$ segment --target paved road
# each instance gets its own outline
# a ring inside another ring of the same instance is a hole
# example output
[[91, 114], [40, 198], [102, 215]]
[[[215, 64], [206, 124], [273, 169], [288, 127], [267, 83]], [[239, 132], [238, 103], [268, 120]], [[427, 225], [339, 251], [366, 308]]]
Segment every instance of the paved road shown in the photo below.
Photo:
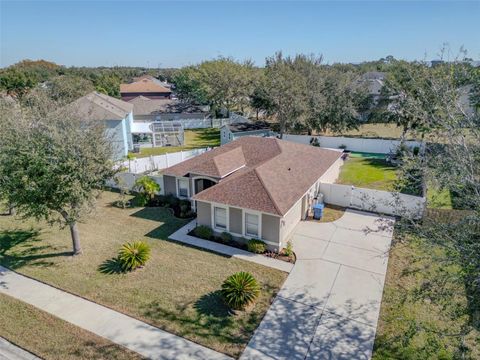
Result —
[[384, 218], [368, 213], [351, 210], [347, 210], [342, 218], [332, 223], [302, 222], [296, 227], [293, 237], [293, 245], [297, 258], [297, 262], [268, 312], [242, 355], [242, 359], [370, 359], [372, 352], [382, 296], [394, 221], [390, 218]]
[[124, 346], [150, 359], [160, 359], [164, 360], [177, 359], [231, 359], [227, 356], [187, 340], [105, 307], [26, 277], [0, 266], [0, 292], [11, 296], [34, 306], [40, 309], [91, 332], [108, 339], [113, 342]]

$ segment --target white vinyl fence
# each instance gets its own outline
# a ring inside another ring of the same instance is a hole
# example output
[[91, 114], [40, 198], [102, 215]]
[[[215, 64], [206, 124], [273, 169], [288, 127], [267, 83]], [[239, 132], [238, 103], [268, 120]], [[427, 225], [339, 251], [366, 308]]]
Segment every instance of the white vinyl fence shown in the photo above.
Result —
[[[318, 138], [320, 147], [325, 148], [339, 148], [342, 146], [346, 146], [346, 150], [360, 152], [386, 154], [395, 152], [400, 144], [400, 140], [382, 139], [375, 139], [355, 137], [341, 137], [323, 136], [291, 135], [287, 134], [283, 136], [284, 140], [305, 144], [309, 144], [312, 137]], [[420, 149], [424, 149], [424, 143], [417, 141], [405, 141], [405, 145], [410, 148], [419, 147]]]
[[[107, 181], [107, 186], [118, 189], [122, 188], [128, 190], [132, 190], [135, 184], [136, 180], [144, 176], [145, 175], [124, 172], [117, 174], [115, 178]], [[164, 195], [164, 187], [163, 176], [159, 176], [148, 176], [160, 185], [160, 190], [159, 195]]]
[[136, 174], [155, 171], [170, 167], [179, 163], [183, 161], [204, 153], [211, 148], [200, 148], [190, 150], [164, 154], [162, 155], [151, 156], [122, 162], [121, 166], [127, 169], [128, 172]]
[[334, 205], [390, 215], [402, 216], [410, 218], [421, 218], [425, 209], [426, 199], [427, 198], [392, 192], [371, 189], [359, 188], [349, 185], [322, 183], [320, 186], [320, 192], [324, 195], [323, 199], [325, 203]]

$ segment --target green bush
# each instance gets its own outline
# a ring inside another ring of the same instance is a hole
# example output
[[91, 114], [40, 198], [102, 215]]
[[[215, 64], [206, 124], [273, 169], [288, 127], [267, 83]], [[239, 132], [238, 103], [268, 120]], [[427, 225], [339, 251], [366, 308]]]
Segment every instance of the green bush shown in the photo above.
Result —
[[249, 239], [247, 243], [247, 250], [254, 253], [260, 254], [265, 252], [266, 250], [266, 246], [265, 242], [262, 241], [257, 239]]
[[200, 238], [209, 240], [213, 235], [213, 231], [210, 227], [203, 225], [199, 225], [201, 226], [197, 226], [194, 231], [195, 235]]
[[237, 310], [242, 310], [247, 306], [253, 303], [258, 297], [260, 293], [260, 287], [257, 281], [250, 273], [244, 272], [238, 272], [228, 277], [223, 283], [221, 292], [225, 302], [230, 308]]
[[291, 241], [288, 241], [286, 247], [284, 249], [284, 254], [289, 257], [293, 255], [293, 245]]
[[230, 243], [233, 239], [232, 235], [230, 233], [226, 232], [222, 232], [221, 237], [220, 237], [222, 242], [225, 243]]
[[147, 176], [143, 176], [135, 182], [134, 189], [140, 193], [139, 202], [143, 206], [147, 204], [148, 202], [153, 200], [156, 193], [160, 192], [160, 185], [151, 178]]
[[148, 244], [144, 242], [140, 241], [134, 241], [136, 242], [128, 243], [124, 244], [121, 248], [118, 255], [118, 259], [121, 267], [123, 271], [131, 271], [145, 265], [150, 257], [150, 248]]

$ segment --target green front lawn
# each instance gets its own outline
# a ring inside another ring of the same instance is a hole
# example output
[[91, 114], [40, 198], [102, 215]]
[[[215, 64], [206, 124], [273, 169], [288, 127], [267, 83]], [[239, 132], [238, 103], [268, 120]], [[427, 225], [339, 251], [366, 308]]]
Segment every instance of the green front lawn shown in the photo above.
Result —
[[337, 183], [342, 184], [353, 185], [359, 187], [381, 190], [392, 191], [394, 183], [397, 178], [395, 167], [387, 163], [384, 159], [361, 157], [355, 157], [349, 156], [349, 157], [342, 166]]
[[0, 336], [42, 358], [50, 360], [79, 359], [141, 359], [141, 356], [125, 348], [55, 317], [32, 306], [0, 293]]
[[138, 158], [154, 155], [162, 155], [162, 154], [189, 150], [197, 148], [212, 147], [220, 146], [220, 129], [214, 128], [208, 128], [204, 129], [199, 129], [185, 130], [185, 146], [169, 147], [141, 148], [140, 153], [133, 153], [131, 154]]
[[[68, 229], [62, 230], [39, 223], [4, 216], [0, 217], [0, 264], [32, 277], [105, 305], [206, 346], [233, 356], [239, 356], [288, 274], [252, 263], [215, 254], [168, 241], [167, 236], [187, 222], [173, 217], [167, 208], [135, 208], [123, 210], [109, 205], [119, 197], [116, 193], [104, 192], [99, 200], [98, 209], [79, 227], [84, 254], [76, 257], [70, 257], [71, 243]], [[255, 307], [249, 311], [231, 315], [219, 296], [218, 291], [226, 277], [238, 271], [250, 271], [261, 283], [262, 293]], [[152, 248], [151, 258], [145, 268], [126, 274], [117, 273], [116, 263], [112, 261], [122, 243], [134, 240], [145, 240]]]

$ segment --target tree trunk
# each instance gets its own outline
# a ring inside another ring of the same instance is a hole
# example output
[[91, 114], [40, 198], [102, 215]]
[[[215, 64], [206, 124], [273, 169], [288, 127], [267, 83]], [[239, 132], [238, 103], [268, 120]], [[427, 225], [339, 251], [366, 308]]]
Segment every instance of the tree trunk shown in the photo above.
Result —
[[8, 207], [8, 213], [11, 217], [12, 216], [16, 215], [16, 210], [15, 205], [11, 204], [9, 204]]
[[257, 107], [256, 112], [256, 119], [258, 122], [259, 118], [259, 110]]
[[69, 224], [71, 235], [73, 247], [73, 255], [78, 255], [82, 253], [81, 247], [80, 244], [80, 240], [78, 228], [76, 222]]

